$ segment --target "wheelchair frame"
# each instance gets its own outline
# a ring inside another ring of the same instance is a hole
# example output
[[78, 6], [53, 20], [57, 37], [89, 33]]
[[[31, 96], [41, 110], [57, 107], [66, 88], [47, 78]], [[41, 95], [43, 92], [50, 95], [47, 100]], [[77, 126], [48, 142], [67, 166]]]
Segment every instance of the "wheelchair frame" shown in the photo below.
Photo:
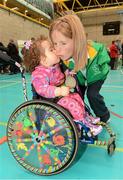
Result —
[[[24, 69], [19, 63], [15, 62], [15, 65], [20, 69], [22, 80], [24, 97], [26, 102], [23, 103], [14, 110], [9, 119], [7, 126], [7, 132], [8, 144], [11, 152], [14, 157], [21, 166], [30, 171], [36, 174], [40, 175], [44, 175], [46, 176], [60, 173], [70, 166], [70, 164], [74, 161], [79, 145], [79, 141], [83, 143], [90, 144], [98, 144], [98, 141], [102, 145], [107, 145], [107, 150], [110, 155], [114, 152], [116, 146], [115, 143], [115, 135], [106, 123], [101, 122], [96, 125], [101, 125], [106, 128], [110, 136], [108, 143], [96, 140], [95, 137], [90, 136], [90, 130], [84, 124], [77, 122], [78, 123], [73, 122], [71, 115], [63, 108], [57, 104], [44, 100], [34, 100], [28, 101], [26, 85], [26, 79], [24, 73]], [[81, 130], [79, 132], [77, 128], [78, 125], [81, 126]]]

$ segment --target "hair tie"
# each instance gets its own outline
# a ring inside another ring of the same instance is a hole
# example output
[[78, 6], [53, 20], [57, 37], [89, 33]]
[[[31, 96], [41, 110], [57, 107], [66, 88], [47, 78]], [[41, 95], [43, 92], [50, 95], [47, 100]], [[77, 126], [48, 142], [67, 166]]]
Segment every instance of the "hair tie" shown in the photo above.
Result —
[[31, 40], [24, 42], [24, 46], [28, 51], [29, 49], [32, 44]]

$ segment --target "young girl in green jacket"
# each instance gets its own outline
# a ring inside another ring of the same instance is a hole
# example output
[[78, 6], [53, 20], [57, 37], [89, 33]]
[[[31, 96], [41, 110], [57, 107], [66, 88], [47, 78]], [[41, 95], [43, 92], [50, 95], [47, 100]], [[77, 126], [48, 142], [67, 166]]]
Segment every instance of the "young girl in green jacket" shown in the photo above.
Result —
[[69, 14], [64, 16], [57, 19], [51, 24], [49, 34], [52, 42], [56, 51], [56, 54], [60, 57], [62, 61], [62, 65], [63, 69], [67, 69], [73, 73], [76, 77], [79, 87], [80, 93], [83, 99], [84, 99], [85, 92], [86, 90], [88, 100], [90, 104], [90, 106], [94, 112], [96, 116], [100, 117], [100, 120], [104, 122], [108, 122], [110, 117], [110, 114], [108, 109], [105, 104], [104, 99], [100, 94], [100, 90], [106, 78], [109, 71], [109, 67], [108, 63], [110, 62], [110, 59], [106, 49], [103, 44], [91, 41], [87, 42], [85, 32], [82, 24], [80, 20], [77, 15], [73, 14]]

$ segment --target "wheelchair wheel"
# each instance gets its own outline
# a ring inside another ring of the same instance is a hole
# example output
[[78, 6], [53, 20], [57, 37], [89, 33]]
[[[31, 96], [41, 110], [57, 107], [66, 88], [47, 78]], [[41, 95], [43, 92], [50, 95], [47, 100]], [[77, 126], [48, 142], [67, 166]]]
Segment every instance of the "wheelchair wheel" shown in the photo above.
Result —
[[67, 168], [73, 161], [76, 155], [78, 147], [78, 134], [75, 126], [70, 115], [69, 116], [68, 112], [58, 105], [47, 101], [42, 100], [33, 100], [24, 103], [15, 109], [15, 110], [10, 117], [8, 123], [7, 128], [8, 144], [11, 152], [15, 159], [26, 169], [36, 174], [41, 175], [48, 175], [57, 174], [61, 172]]

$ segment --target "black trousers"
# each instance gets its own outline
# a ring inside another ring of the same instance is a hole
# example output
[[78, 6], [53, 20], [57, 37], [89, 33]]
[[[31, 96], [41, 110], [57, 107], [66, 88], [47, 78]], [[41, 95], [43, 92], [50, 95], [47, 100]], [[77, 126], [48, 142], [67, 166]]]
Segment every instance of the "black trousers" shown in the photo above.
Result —
[[117, 58], [111, 58], [110, 64], [111, 70], [114, 70], [115, 68], [115, 63], [117, 62]]
[[101, 94], [99, 93], [102, 86], [104, 82], [104, 80], [100, 80], [90, 85], [86, 86], [79, 86], [81, 93], [81, 95], [84, 101], [85, 92], [86, 92], [89, 103], [91, 108], [97, 117], [100, 117], [100, 120], [104, 122], [105, 122], [110, 118], [110, 114], [108, 109], [105, 104], [103, 96], [99, 95]]

